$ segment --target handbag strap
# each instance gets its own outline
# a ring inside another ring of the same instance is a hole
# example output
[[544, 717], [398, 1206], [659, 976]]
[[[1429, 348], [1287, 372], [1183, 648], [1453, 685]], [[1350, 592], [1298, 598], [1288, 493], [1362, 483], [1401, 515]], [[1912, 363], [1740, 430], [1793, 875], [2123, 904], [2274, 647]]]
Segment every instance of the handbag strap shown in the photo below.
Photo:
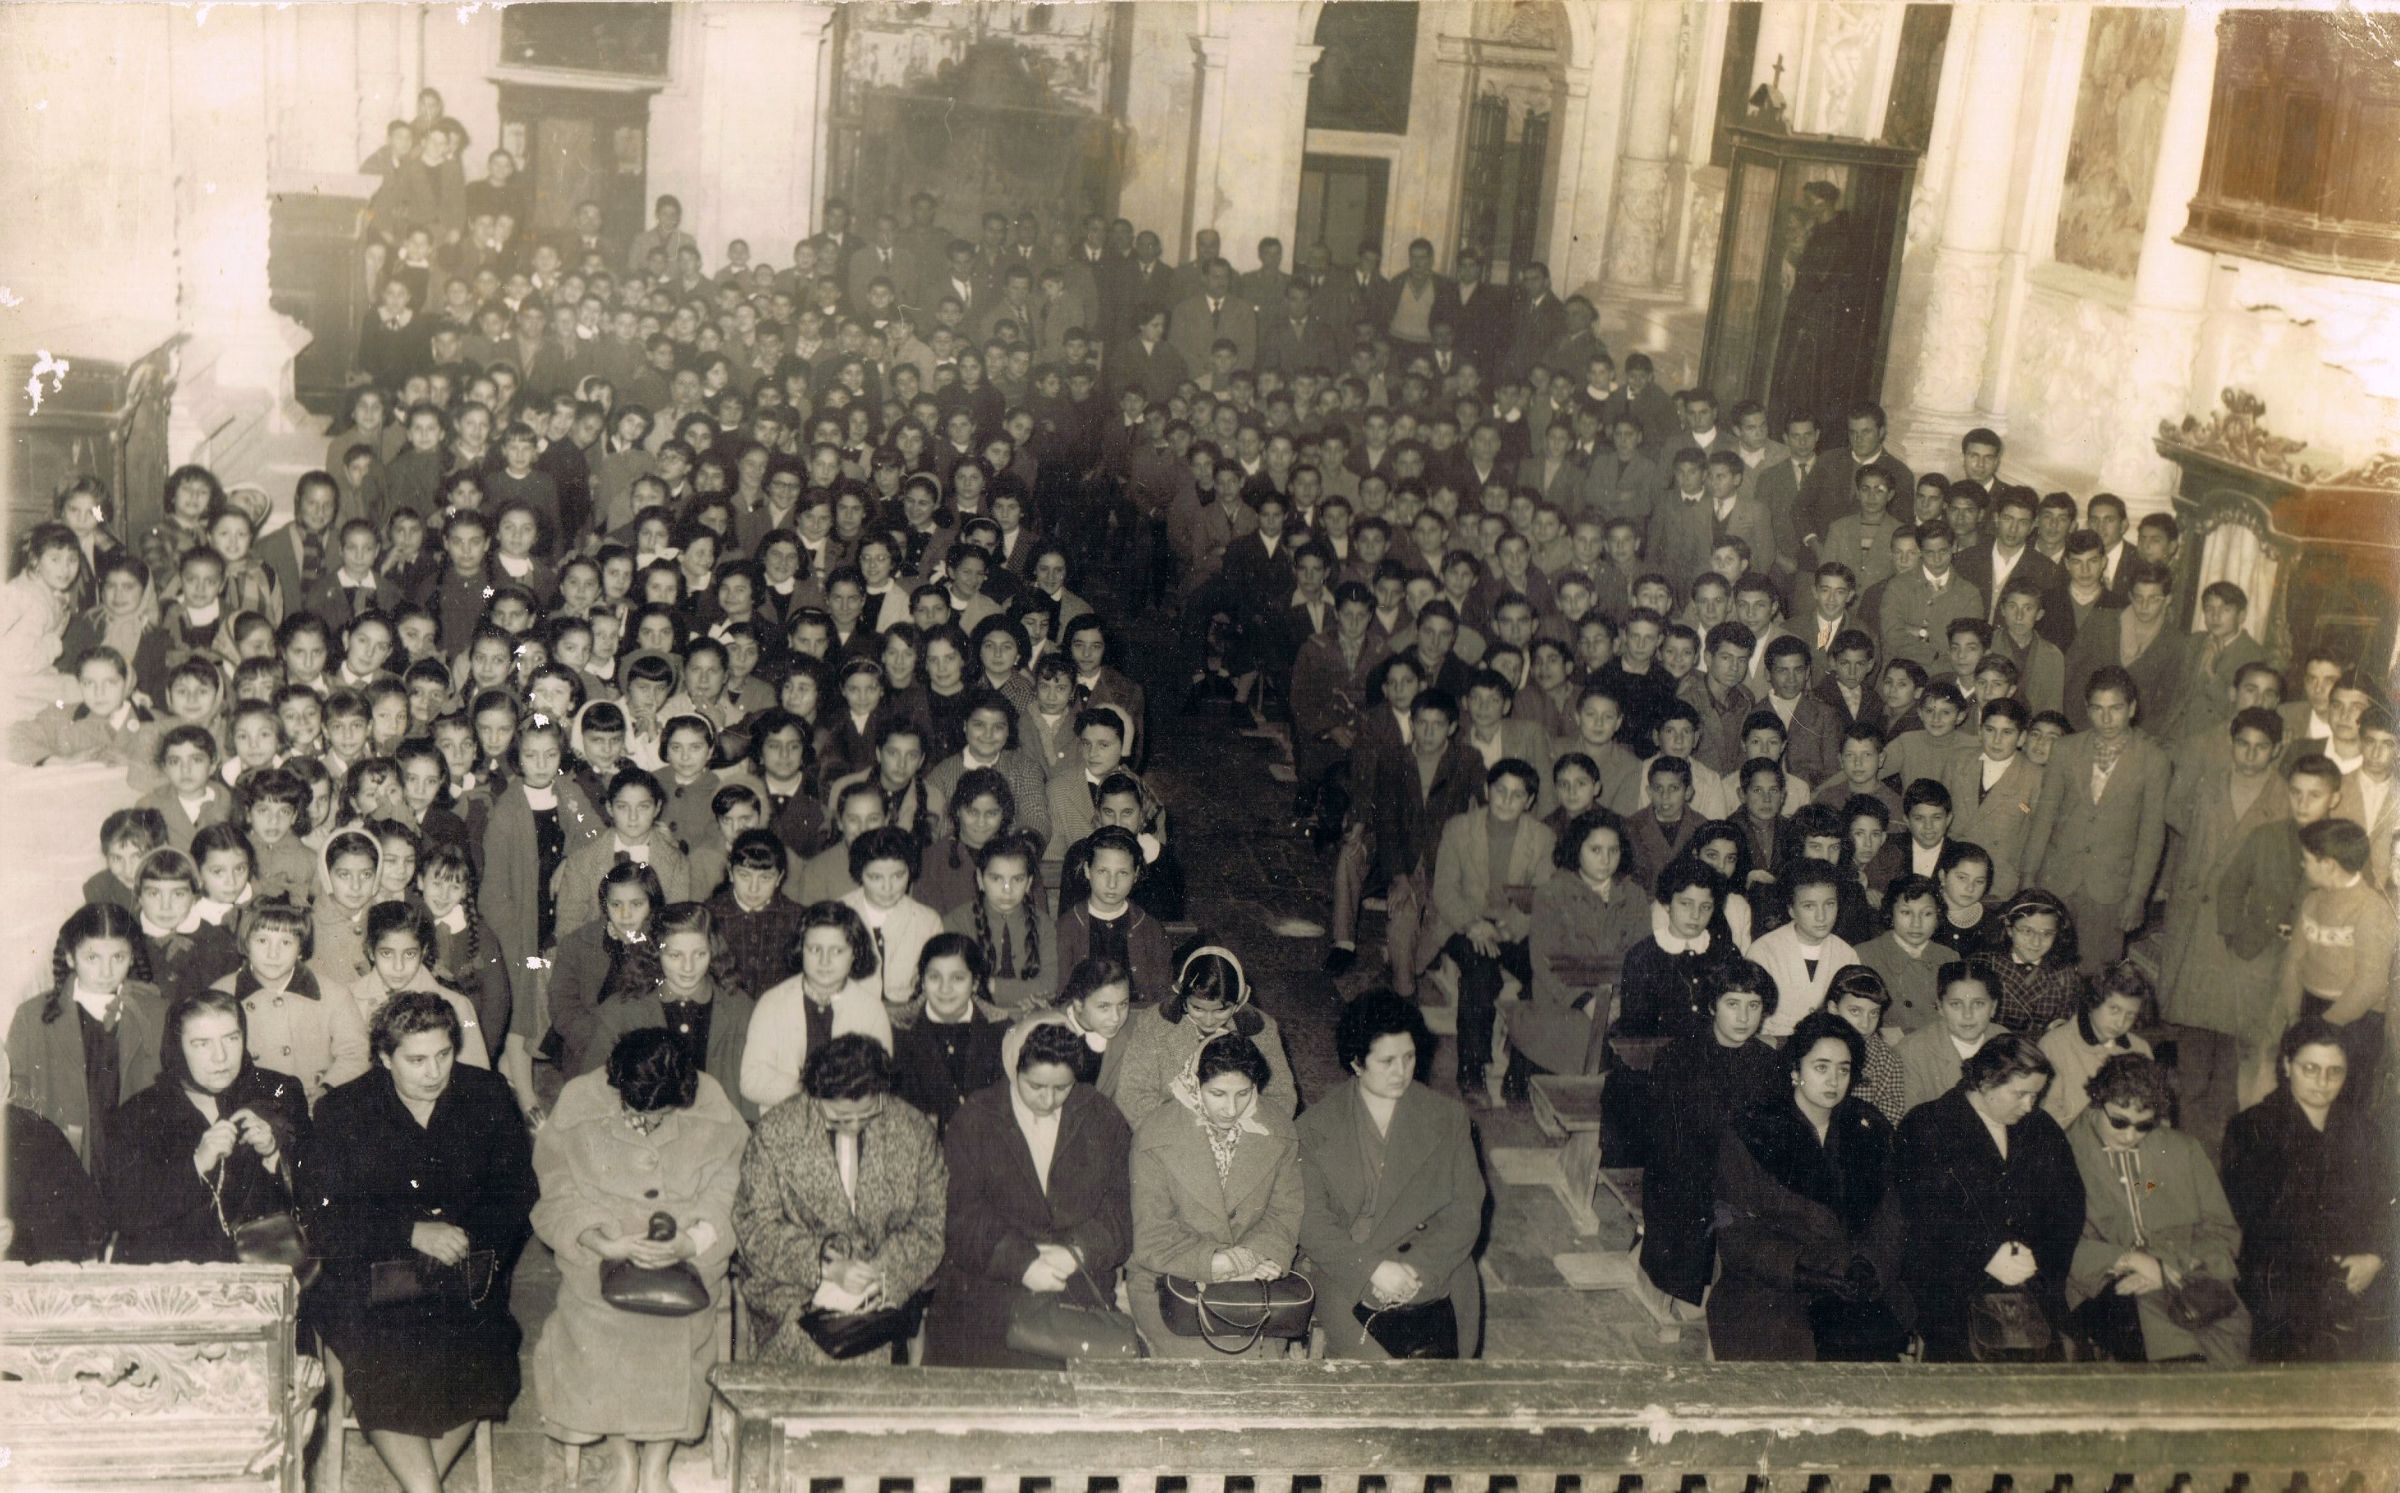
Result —
[[[1263, 1280], [1254, 1282], [1259, 1288], [1260, 1301], [1257, 1319], [1248, 1330], [1248, 1338], [1237, 1348], [1228, 1348], [1218, 1341], [1216, 1333], [1211, 1330], [1211, 1322], [1217, 1315], [1209, 1303], [1208, 1284], [1195, 1281], [1197, 1314], [1203, 1340], [1212, 1349], [1230, 1356], [1240, 1356], [1253, 1350], [1262, 1339], [1272, 1314], [1271, 1283]], [[1237, 1324], [1232, 1330], [1238, 1332], [1242, 1330]]]

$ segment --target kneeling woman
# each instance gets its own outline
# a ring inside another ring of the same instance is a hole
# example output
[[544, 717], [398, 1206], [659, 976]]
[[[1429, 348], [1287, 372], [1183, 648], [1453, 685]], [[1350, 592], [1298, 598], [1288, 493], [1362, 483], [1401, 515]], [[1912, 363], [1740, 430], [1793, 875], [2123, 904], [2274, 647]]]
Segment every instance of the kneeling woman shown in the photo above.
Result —
[[520, 1328], [509, 1312], [509, 1279], [538, 1193], [525, 1124], [502, 1077], [455, 1061], [462, 1033], [457, 1015], [438, 993], [403, 990], [381, 1006], [369, 1037], [374, 1066], [320, 1100], [300, 1171], [311, 1244], [324, 1259], [324, 1275], [314, 1294], [325, 1340], [346, 1369], [349, 1397], [367, 1437], [407, 1493], [435, 1493], [478, 1420], [504, 1417], [520, 1388]]
[[950, 1120], [944, 1146], [950, 1178], [945, 1252], [926, 1329], [925, 1360], [929, 1365], [1058, 1369], [1062, 1363], [1009, 1348], [1010, 1311], [1027, 1295], [1056, 1294], [1084, 1306], [1109, 1307], [1114, 1278], [1129, 1252], [1133, 1231], [1128, 1173], [1131, 1131], [1114, 1105], [1076, 1077], [1085, 1039], [1061, 1013], [1045, 1013], [1015, 1025], [1002, 1042], [1003, 1081], [970, 1094]]
[[256, 1218], [291, 1211], [290, 1163], [310, 1125], [300, 1080], [259, 1068], [246, 1053], [246, 1012], [232, 992], [205, 990], [178, 999], [166, 1011], [160, 1073], [151, 1086], [124, 1103], [112, 1121], [115, 1142], [103, 1180], [110, 1225], [118, 1234], [117, 1263], [232, 1263], [237, 1257], [231, 1230]]
[[1907, 1297], [1898, 1289], [1904, 1234], [1893, 1170], [1894, 1132], [1884, 1115], [1851, 1091], [1865, 1060], [1863, 1038], [1840, 1016], [1820, 1010], [1802, 1019], [1782, 1051], [1790, 1095], [1753, 1106], [1734, 1118], [1722, 1140], [1714, 1180], [1723, 1272], [1706, 1302], [1712, 1348], [1718, 1360], [1819, 1361], [1893, 1361], [1906, 1348]]
[[[618, 1454], [617, 1486], [666, 1493], [668, 1463], [677, 1442], [695, 1442], [703, 1430], [709, 1401], [708, 1371], [717, 1359], [718, 1317], [734, 1243], [732, 1212], [748, 1129], [719, 1079], [703, 1071], [701, 1053], [671, 1026], [654, 1024], [629, 1029], [612, 1041], [603, 1069], [570, 1080], [536, 1139], [533, 1155], [543, 1194], [531, 1217], [535, 1230], [556, 1254], [562, 1275], [556, 1309], [544, 1326], [533, 1359], [544, 1426], [555, 1438], [579, 1444], [607, 1437]], [[603, 1293], [604, 1271], [620, 1259], [653, 1270], [689, 1262], [706, 1288], [707, 1307], [680, 1317], [642, 1314], [609, 1304]], [[654, 1218], [662, 1213], [675, 1224], [671, 1238], [653, 1239]]]
[[[1252, 1038], [1231, 1032], [1210, 1038], [1198, 1048], [1164, 1104], [1152, 1110], [1136, 1129], [1131, 1160], [1134, 1243], [1128, 1274], [1128, 1295], [1137, 1326], [1153, 1357], [1213, 1359], [1221, 1355], [1199, 1337], [1181, 1337], [1167, 1329], [1158, 1299], [1159, 1278], [1171, 1274], [1197, 1283], [1275, 1280], [1290, 1270], [1305, 1201], [1292, 1123], [1265, 1096], [1273, 1071]], [[1262, 1354], [1281, 1345], [1263, 1341], [1252, 1352]]]
[[1487, 1193], [1465, 1105], [1418, 1082], [1419, 1069], [1429, 1066], [1435, 1044], [1415, 1003], [1376, 991], [1348, 1003], [1336, 1031], [1336, 1055], [1354, 1077], [1302, 1116], [1297, 1125], [1306, 1202], [1299, 1235], [1331, 1357], [1384, 1358], [1391, 1350], [1375, 1335], [1376, 1321], [1404, 1309], [1445, 1302], [1454, 1321], [1454, 1341], [1409, 1352], [1410, 1356], [1472, 1357], [1481, 1335], [1482, 1295], [1474, 1255]]

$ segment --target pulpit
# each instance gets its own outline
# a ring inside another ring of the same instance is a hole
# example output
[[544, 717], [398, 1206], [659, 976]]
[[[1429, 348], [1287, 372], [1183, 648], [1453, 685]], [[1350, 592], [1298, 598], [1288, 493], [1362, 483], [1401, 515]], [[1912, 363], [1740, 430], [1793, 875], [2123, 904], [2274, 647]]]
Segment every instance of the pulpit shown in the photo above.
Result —
[[2188, 598], [2219, 579], [2239, 584], [2250, 599], [2246, 627], [2274, 657], [2297, 662], [2318, 648], [2378, 678], [2392, 675], [2400, 642], [2400, 457], [2387, 453], [2339, 470], [2323, 471], [2295, 459], [2303, 443], [2276, 436], [2264, 426], [2265, 404], [2252, 393], [2230, 388], [2222, 392], [2223, 409], [2209, 418], [2160, 423], [2155, 448], [2181, 470], [2173, 504], [2182, 533], [2176, 592]]
[[1880, 398], [1917, 152], [1903, 148], [1742, 124], [1730, 130], [1734, 142], [1703, 350], [1700, 383], [1716, 392], [1722, 408], [1747, 397], [1764, 403], [1777, 430], [1794, 412], [1814, 415], [1832, 432], [1848, 404]]

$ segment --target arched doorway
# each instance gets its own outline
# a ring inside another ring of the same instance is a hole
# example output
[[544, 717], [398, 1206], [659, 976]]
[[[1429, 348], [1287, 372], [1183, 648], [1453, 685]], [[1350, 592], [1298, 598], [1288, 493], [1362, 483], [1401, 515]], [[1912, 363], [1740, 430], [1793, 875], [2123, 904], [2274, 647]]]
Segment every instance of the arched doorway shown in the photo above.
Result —
[[1571, 32], [1566, 8], [1553, 0], [1514, 0], [1469, 6], [1469, 35], [1442, 37], [1446, 61], [1454, 61], [1466, 71], [1466, 99], [1453, 250], [1477, 249], [1503, 284], [1517, 265], [1545, 257], [1552, 230]]

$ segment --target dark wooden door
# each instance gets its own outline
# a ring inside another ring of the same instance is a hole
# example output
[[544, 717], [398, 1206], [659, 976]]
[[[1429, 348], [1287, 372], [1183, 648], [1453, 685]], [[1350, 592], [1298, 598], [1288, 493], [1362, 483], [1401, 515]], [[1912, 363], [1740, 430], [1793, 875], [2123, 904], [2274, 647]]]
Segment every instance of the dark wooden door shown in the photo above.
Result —
[[521, 154], [533, 197], [532, 237], [567, 231], [576, 205], [589, 199], [602, 207], [604, 237], [627, 243], [646, 226], [647, 93], [503, 85], [500, 90], [503, 137], [522, 141]]
[[1353, 262], [1357, 245], [1369, 239], [1380, 241], [1383, 234], [1391, 162], [1377, 157], [1348, 157], [1308, 154], [1304, 161], [1297, 220], [1296, 249], [1322, 242], [1328, 247], [1334, 267], [1345, 268]]

